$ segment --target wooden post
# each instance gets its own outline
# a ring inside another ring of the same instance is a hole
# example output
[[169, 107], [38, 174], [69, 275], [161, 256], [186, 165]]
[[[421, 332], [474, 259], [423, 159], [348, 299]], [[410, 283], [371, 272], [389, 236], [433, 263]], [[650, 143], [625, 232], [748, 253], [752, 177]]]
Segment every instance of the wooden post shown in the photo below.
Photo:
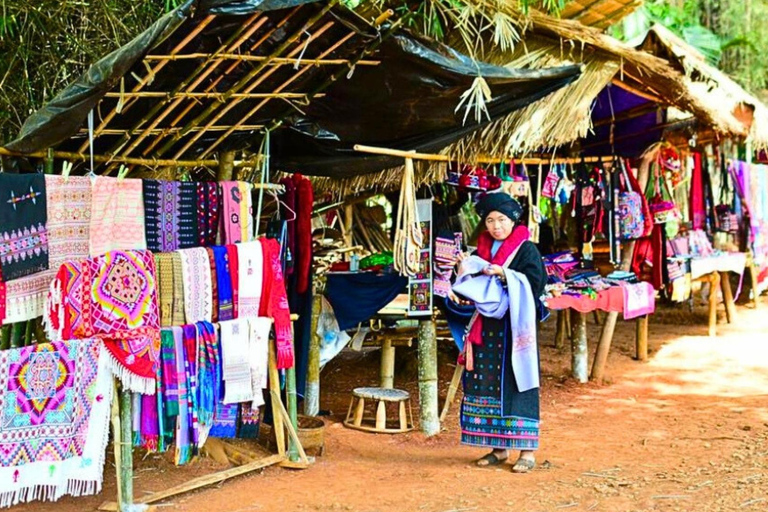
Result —
[[[442, 424], [446, 419], [450, 408], [455, 398], [464, 370], [464, 365], [457, 365], [450, 383], [445, 402], [439, 419]], [[403, 406], [404, 411], [404, 403]]]
[[[289, 423], [291, 424], [294, 430], [298, 429], [297, 397], [296, 384], [296, 370], [295, 363], [292, 367], [285, 370], [286, 403]], [[296, 462], [300, 459], [298, 445], [293, 438], [289, 438], [288, 457], [291, 462]], [[291, 340], [294, 339], [292, 335]]]
[[727, 323], [733, 323], [736, 321], [737, 315], [733, 294], [730, 282], [730, 277], [729, 272], [720, 272], [721, 286], [726, 313]]
[[381, 350], [380, 387], [390, 389], [394, 387], [395, 346], [393, 347], [391, 338], [387, 337], [383, 338]]
[[571, 342], [572, 352], [572, 367], [573, 377], [581, 383], [586, 383], [588, 379], [587, 373], [588, 371], [588, 353], [586, 323], [586, 314], [573, 310], [572, 317], [575, 323], [574, 330]]
[[649, 315], [644, 315], [636, 319], [636, 358], [640, 361], [647, 361], [648, 357], [648, 327]]
[[709, 316], [708, 335], [712, 337], [716, 336], [717, 314], [717, 299], [720, 282], [720, 276], [718, 272], [713, 272], [709, 278], [710, 282], [709, 307]]
[[276, 350], [273, 342], [271, 340], [269, 344], [268, 365], [268, 383], [270, 390], [270, 394], [272, 405], [273, 429], [277, 447], [278, 454], [285, 455], [286, 451], [285, 440], [285, 432], [282, 417], [278, 412], [279, 408], [282, 407], [281, 400], [279, 375], [276, 364]]
[[234, 169], [235, 151], [225, 151], [220, 153], [219, 166], [217, 176], [217, 181], [232, 181], [234, 178]]
[[[345, 243], [346, 247], [352, 247], [354, 241], [353, 228], [354, 208], [354, 204], [349, 204], [345, 206], [344, 213], [344, 235]], [[345, 259], [348, 261], [351, 256], [351, 252], [345, 255]]]
[[565, 340], [571, 337], [568, 331], [568, 327], [567, 316], [569, 315], [570, 309], [566, 309], [557, 311], [557, 323], [554, 346], [558, 349], [562, 349], [565, 345]]
[[436, 328], [434, 318], [420, 320], [418, 330], [419, 384], [420, 406], [420, 422], [422, 432], [427, 436], [432, 436], [438, 434], [440, 430], [438, 407], [437, 376], [437, 345]]
[[118, 509], [121, 512], [129, 512], [133, 506], [133, 465], [132, 434], [131, 393], [124, 389], [119, 393], [120, 407], [120, 416], [119, 420], [120, 432], [119, 440], [120, 450], [120, 462], [118, 470], [119, 474], [120, 489], [118, 493], [119, 498]]
[[318, 323], [322, 309], [322, 293], [318, 289], [313, 297], [311, 327], [311, 334], [308, 358], [308, 367], [306, 381], [304, 404], [304, 414], [307, 416], [317, 416], [319, 412], [320, 392], [320, 352], [321, 340], [317, 330]]

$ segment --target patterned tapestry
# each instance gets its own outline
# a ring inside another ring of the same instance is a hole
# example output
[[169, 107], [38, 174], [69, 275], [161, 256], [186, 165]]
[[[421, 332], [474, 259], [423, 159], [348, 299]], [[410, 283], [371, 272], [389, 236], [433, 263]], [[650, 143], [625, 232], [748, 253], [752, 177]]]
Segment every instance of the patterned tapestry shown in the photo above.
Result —
[[106, 353], [98, 339], [85, 339], [41, 344], [0, 352], [0, 506], [5, 507], [32, 500], [56, 500], [67, 494], [78, 496], [95, 494], [101, 491], [113, 386]]
[[45, 180], [43, 174], [18, 174], [0, 173], [0, 265], [5, 282], [48, 269], [49, 265], [46, 196]]
[[145, 231], [145, 217], [143, 199], [143, 190], [142, 179], [121, 179], [106, 177], [97, 177], [94, 181], [92, 191], [92, 205], [90, 231], [90, 256], [97, 256], [113, 250], [141, 250], [146, 249]]

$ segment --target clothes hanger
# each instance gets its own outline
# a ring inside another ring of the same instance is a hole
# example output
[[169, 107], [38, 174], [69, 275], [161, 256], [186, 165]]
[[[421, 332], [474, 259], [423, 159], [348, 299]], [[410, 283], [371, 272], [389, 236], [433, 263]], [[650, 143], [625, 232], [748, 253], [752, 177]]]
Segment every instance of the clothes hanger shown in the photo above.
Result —
[[289, 212], [292, 214], [292, 218], [284, 219], [288, 222], [296, 220], [297, 216], [296, 212], [292, 209], [284, 202], [280, 199], [278, 195], [274, 190], [270, 190], [268, 193], [273, 196], [277, 203], [285, 208]]

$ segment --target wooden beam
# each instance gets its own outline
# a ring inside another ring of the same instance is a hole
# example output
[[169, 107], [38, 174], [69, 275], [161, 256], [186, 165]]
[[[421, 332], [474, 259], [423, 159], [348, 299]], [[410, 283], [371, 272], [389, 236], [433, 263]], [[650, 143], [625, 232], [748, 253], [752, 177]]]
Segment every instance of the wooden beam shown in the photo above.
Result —
[[[163, 491], [157, 492], [136, 500], [134, 504], [148, 504], [153, 503], [211, 485], [270, 466], [281, 463], [285, 460], [285, 455], [275, 454], [251, 463], [219, 472], [192, 479], [185, 483], [175, 486]], [[105, 502], [100, 505], [98, 510], [106, 512], [118, 512], [117, 503], [113, 502]]]
[[[190, 59], [211, 58], [258, 62], [265, 62], [270, 66], [294, 65], [305, 66], [346, 65], [352, 64], [351, 61], [344, 59], [325, 59], [321, 58], [313, 59], [301, 59], [281, 57], [275, 57], [270, 59], [268, 56], [262, 56], [243, 54], [220, 53], [216, 54], [197, 53], [169, 56], [171, 55], [147, 55], [144, 60], [179, 60]], [[363, 60], [355, 63], [364, 66], [376, 66], [380, 64], [380, 61], [370, 60]]]

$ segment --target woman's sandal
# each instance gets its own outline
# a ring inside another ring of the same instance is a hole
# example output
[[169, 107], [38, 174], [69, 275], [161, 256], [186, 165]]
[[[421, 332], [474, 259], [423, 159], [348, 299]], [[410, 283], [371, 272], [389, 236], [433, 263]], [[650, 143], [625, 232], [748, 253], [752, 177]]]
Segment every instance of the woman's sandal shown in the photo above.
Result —
[[512, 468], [512, 472], [517, 473], [527, 473], [534, 469], [535, 465], [535, 460], [528, 459], [524, 458], [519, 458], [515, 463]]
[[509, 457], [499, 458], [495, 453], [491, 452], [480, 458], [475, 461], [475, 464], [479, 467], [487, 467], [496, 466], [505, 462]]

